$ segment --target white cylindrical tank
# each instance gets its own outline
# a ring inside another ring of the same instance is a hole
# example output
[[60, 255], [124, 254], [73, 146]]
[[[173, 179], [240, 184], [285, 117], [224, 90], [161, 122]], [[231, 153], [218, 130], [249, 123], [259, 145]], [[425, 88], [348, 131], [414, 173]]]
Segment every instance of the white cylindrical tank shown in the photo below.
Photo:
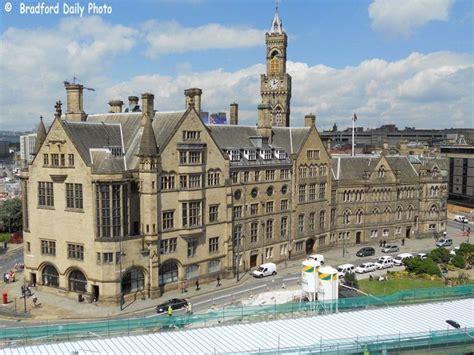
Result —
[[329, 266], [326, 266], [319, 268], [318, 273], [318, 301], [338, 299], [338, 270]]
[[316, 293], [318, 289], [318, 269], [321, 265], [320, 262], [313, 259], [307, 259], [302, 262], [303, 267], [302, 270], [302, 290], [305, 292]]

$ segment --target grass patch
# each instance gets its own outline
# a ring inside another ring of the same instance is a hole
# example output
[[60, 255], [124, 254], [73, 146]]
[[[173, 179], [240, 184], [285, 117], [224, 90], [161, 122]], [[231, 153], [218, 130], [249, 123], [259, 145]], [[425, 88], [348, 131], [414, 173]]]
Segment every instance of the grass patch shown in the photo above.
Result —
[[374, 295], [386, 295], [394, 293], [400, 290], [407, 289], [420, 288], [443, 287], [445, 286], [441, 280], [413, 279], [401, 279], [389, 278], [389, 280], [381, 282], [375, 280], [371, 281], [367, 280], [369, 279], [359, 280], [359, 289], [367, 293]]

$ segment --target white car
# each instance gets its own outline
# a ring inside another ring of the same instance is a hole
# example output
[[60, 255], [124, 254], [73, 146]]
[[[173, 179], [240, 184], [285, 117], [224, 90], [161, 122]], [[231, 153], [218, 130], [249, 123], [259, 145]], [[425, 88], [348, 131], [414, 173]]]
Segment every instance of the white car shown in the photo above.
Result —
[[455, 256], [456, 256], [458, 251], [459, 251], [460, 246], [456, 246], [458, 247], [454, 247], [450, 252], [450, 255]]
[[395, 266], [402, 266], [403, 264], [403, 260], [407, 258], [413, 258], [413, 254], [409, 253], [403, 253], [394, 258], [393, 262]]
[[426, 259], [427, 258], [427, 254], [425, 253], [418, 253], [417, 256], [419, 258], [422, 260]]
[[339, 265], [337, 268], [339, 276], [340, 277], [344, 277], [346, 273], [354, 273], [355, 267], [353, 264], [342, 264], [344, 265]]
[[277, 269], [275, 264], [273, 263], [267, 263], [261, 265], [255, 270], [251, 273], [254, 277], [261, 278], [267, 276], [273, 276], [277, 274]]
[[463, 223], [467, 223], [469, 222], [468, 218], [462, 215], [455, 215], [454, 220], [455, 221], [457, 221]]
[[355, 268], [355, 272], [358, 273], [365, 273], [373, 271], [376, 269], [375, 264], [371, 262], [367, 262], [369, 263], [364, 263]]
[[393, 267], [393, 257], [389, 256], [381, 256], [383, 257], [379, 257], [379, 259], [375, 262], [375, 266], [377, 270]]
[[324, 255], [320, 254], [314, 254], [307, 256], [307, 259], [318, 261], [323, 265], [324, 263]]

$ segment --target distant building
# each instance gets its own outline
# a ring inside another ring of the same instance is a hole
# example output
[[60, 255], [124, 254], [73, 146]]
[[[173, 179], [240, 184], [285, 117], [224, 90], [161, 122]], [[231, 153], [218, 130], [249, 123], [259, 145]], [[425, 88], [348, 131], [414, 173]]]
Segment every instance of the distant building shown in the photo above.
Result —
[[10, 142], [6, 141], [0, 141], [0, 157], [5, 157], [9, 155], [9, 150]]
[[36, 138], [37, 134], [36, 133], [32, 133], [32, 134], [25, 135], [21, 135], [20, 138], [20, 158], [22, 162], [22, 163], [26, 163], [30, 162], [33, 158], [34, 151], [35, 147]]
[[449, 158], [449, 190], [448, 201], [451, 203], [456, 204], [470, 208], [474, 208], [474, 145], [463, 145], [443, 146], [439, 149], [441, 153]]

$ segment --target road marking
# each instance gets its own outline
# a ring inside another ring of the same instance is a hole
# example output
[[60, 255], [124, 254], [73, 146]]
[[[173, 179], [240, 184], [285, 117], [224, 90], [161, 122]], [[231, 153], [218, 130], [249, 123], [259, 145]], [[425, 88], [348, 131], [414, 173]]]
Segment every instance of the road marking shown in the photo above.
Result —
[[300, 277], [291, 277], [293, 278], [288, 278], [282, 280], [284, 281], [288, 281], [299, 280]]
[[[227, 294], [225, 295], [224, 295], [212, 298], [209, 300], [202, 301], [200, 302], [194, 303], [195, 306], [211, 302], [213, 302], [220, 299], [231, 297], [232, 296]], [[247, 292], [258, 289], [267, 287], [267, 283], [263, 285], [257, 286], [252, 288], [240, 291], [234, 292], [233, 291], [232, 295], [235, 295]]]

